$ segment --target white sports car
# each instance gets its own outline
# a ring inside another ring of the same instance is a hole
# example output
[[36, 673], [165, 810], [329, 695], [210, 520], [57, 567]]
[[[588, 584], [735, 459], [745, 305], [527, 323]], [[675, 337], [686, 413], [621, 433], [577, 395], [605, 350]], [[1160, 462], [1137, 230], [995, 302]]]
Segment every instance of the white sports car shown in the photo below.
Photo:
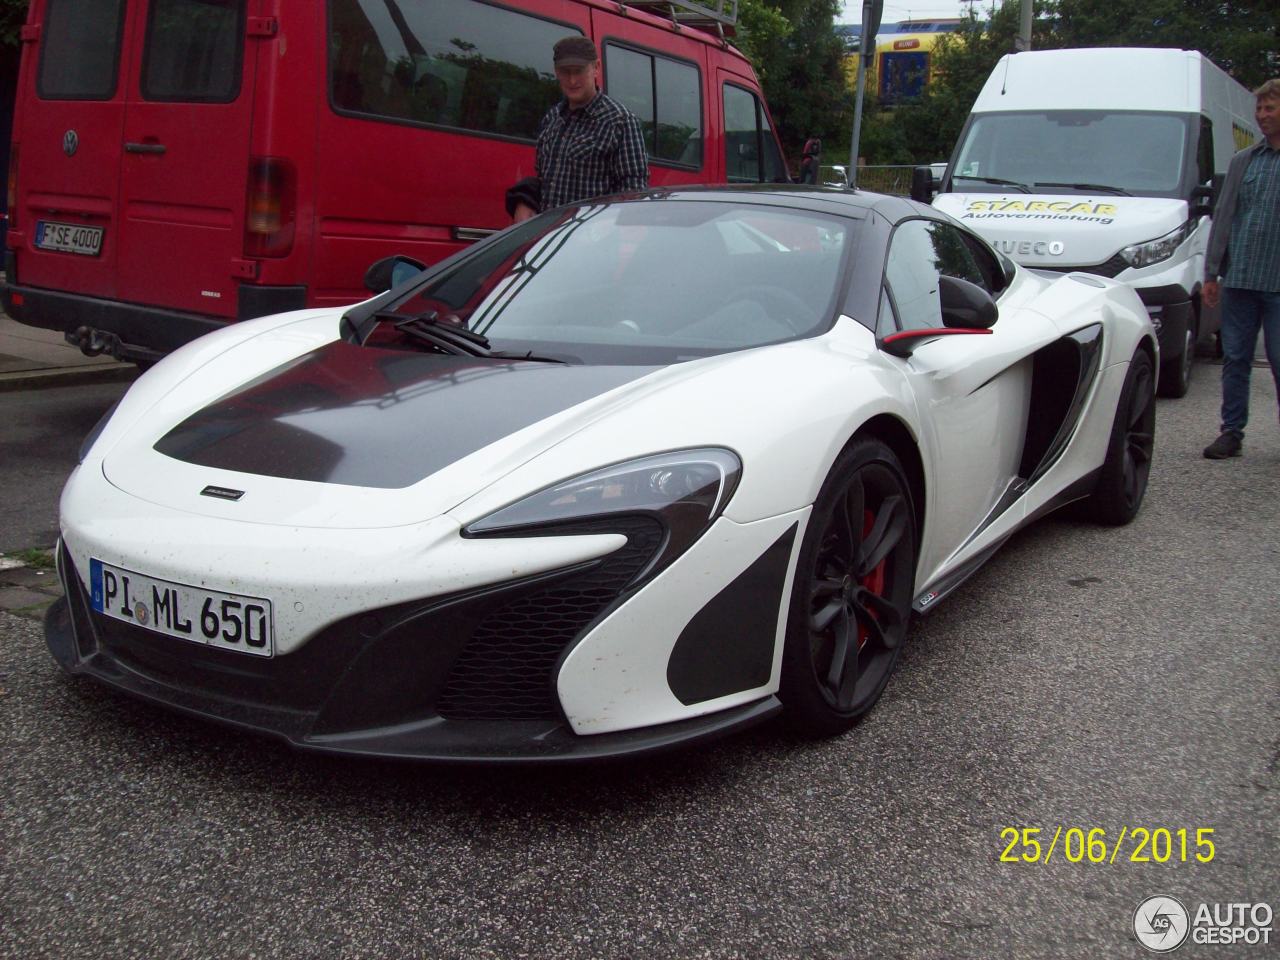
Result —
[[[356, 307], [306, 310], [233, 325], [181, 348], [141, 377], [89, 438], [62, 498], [59, 568], [67, 596], [46, 619], [48, 646], [64, 669], [177, 709], [281, 736], [297, 747], [352, 754], [458, 760], [565, 760], [646, 752], [725, 733], [782, 712], [801, 730], [823, 736], [846, 730], [884, 691], [913, 615], [937, 604], [1018, 528], [1075, 499], [1104, 523], [1127, 523], [1140, 507], [1152, 455], [1157, 345], [1146, 311], [1130, 287], [1090, 275], [1040, 276], [1016, 267], [946, 215], [905, 199], [859, 193], [773, 188], [664, 190], [557, 209], [512, 227]], [[374, 265], [374, 281], [405, 264], [398, 258]]]

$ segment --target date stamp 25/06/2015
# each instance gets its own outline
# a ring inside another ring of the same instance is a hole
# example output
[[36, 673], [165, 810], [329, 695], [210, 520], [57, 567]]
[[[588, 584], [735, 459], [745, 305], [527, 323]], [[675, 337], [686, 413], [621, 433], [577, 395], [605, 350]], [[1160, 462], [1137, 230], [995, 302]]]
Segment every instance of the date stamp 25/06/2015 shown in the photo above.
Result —
[[1112, 864], [1119, 862], [1144, 863], [1194, 862], [1209, 863], [1215, 858], [1214, 828], [1176, 828], [1122, 825], [1117, 829], [1058, 825], [1054, 827], [1002, 827], [999, 836], [1004, 845], [998, 859], [1006, 863], [1048, 864], [1055, 859], [1071, 863]]

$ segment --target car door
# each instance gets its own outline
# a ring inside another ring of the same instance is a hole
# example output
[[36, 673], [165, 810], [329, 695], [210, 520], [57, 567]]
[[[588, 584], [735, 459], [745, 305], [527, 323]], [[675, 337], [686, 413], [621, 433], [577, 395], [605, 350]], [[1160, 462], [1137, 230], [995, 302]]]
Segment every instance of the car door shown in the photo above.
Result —
[[[923, 587], [1001, 539], [1023, 518], [1023, 508], [1016, 495], [1031, 400], [1033, 352], [1060, 336], [1048, 319], [1028, 311], [995, 323], [989, 335], [942, 336], [921, 343], [908, 358], [893, 358], [917, 403], [926, 462], [932, 464], [926, 513], [928, 530], [920, 559], [918, 585]], [[998, 295], [1003, 274], [985, 246], [954, 224], [926, 217], [899, 222], [889, 240], [877, 333], [882, 337], [897, 330], [942, 328], [939, 278], [944, 274], [975, 283]]]
[[132, 5], [133, 35], [142, 39], [127, 80], [120, 190], [121, 219], [117, 295], [123, 300], [224, 317], [236, 316], [238, 280], [251, 265], [243, 261], [254, 58], [246, 55], [246, 33], [260, 0], [152, 0]]
[[732, 72], [717, 68], [717, 77], [721, 94], [720, 98], [723, 157], [723, 183], [785, 182], [789, 178], [763, 101]]

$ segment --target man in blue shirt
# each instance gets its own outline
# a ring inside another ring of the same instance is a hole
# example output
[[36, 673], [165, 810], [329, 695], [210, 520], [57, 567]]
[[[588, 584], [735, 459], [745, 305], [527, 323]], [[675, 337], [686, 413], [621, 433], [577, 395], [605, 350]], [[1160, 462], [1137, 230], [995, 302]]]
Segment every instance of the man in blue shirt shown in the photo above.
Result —
[[1269, 80], [1255, 91], [1257, 123], [1265, 139], [1233, 156], [1213, 217], [1206, 258], [1206, 277], [1201, 293], [1202, 305], [1211, 308], [1222, 302], [1223, 393], [1221, 435], [1203, 451], [1207, 459], [1224, 459], [1240, 455], [1248, 413], [1249, 379], [1260, 327], [1263, 332], [1267, 357], [1280, 395], [1280, 78]]

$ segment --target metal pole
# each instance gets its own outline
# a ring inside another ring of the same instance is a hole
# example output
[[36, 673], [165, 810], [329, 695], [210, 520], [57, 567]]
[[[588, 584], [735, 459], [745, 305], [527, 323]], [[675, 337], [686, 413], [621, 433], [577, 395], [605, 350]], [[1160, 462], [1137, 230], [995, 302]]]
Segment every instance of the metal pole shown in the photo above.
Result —
[[863, 105], [867, 55], [863, 52], [860, 56], [857, 73], [855, 99], [855, 112], [851, 138], [850, 159], [847, 177], [849, 188], [856, 188], [857, 176], [857, 166]]
[[1031, 50], [1032, 46], [1033, 0], [1020, 0], [1021, 4], [1020, 15], [1020, 30], [1015, 42], [1015, 49], [1020, 52]]
[[881, 21], [884, 0], [864, 0], [862, 10], [862, 28], [860, 40], [861, 44], [855, 94], [855, 113], [851, 138], [850, 157], [847, 179], [850, 188], [856, 188], [861, 124], [868, 59], [875, 56], [875, 37]]

